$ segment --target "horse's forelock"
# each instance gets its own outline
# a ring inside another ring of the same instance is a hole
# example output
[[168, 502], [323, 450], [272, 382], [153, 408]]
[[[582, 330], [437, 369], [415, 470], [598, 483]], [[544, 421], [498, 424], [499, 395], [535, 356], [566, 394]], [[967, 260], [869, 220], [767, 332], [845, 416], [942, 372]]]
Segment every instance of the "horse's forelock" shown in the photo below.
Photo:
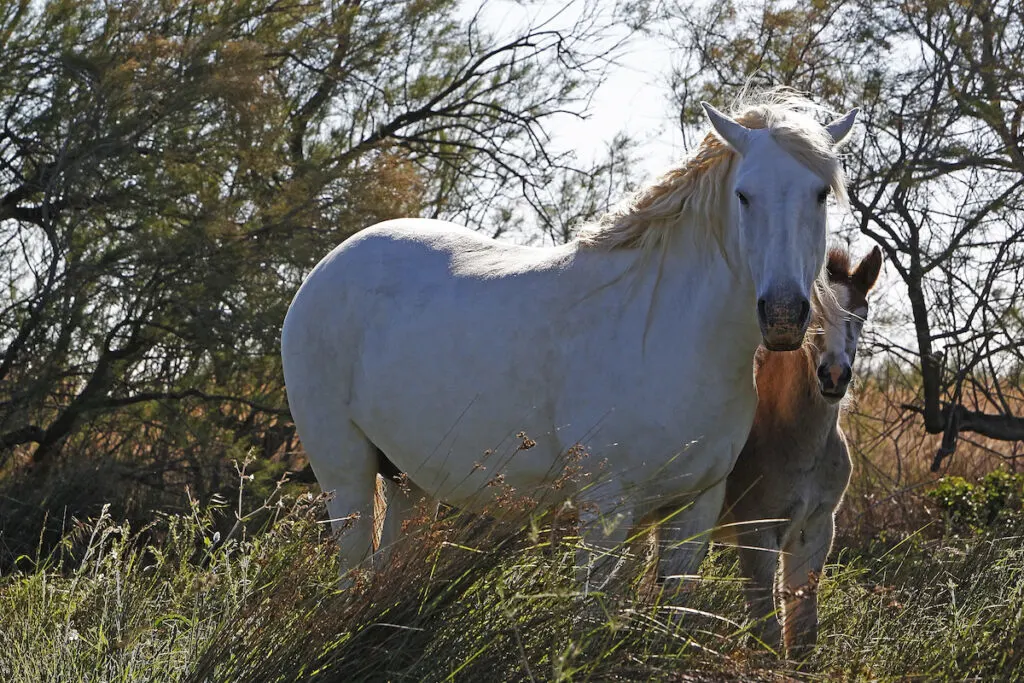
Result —
[[763, 102], [743, 106], [733, 113], [735, 120], [748, 128], [755, 129], [767, 129], [774, 140], [799, 162], [829, 184], [838, 202], [844, 205], [847, 201], [845, 176], [835, 151], [835, 145], [823, 126], [816, 122], [809, 112], [824, 110], [806, 99], [787, 90], [783, 89], [778, 91], [768, 91]]

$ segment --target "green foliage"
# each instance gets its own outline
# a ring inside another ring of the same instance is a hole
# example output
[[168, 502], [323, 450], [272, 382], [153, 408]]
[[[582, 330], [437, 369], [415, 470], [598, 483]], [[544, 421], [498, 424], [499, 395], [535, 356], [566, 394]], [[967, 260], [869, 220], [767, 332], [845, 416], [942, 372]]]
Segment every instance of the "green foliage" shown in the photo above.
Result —
[[943, 477], [934, 488], [926, 492], [926, 497], [940, 509], [948, 531], [955, 533], [988, 531], [992, 529], [1020, 523], [1024, 516], [1024, 475], [995, 469], [973, 484], [962, 477], [952, 476]]
[[460, 14], [456, 0], [333, 0], [329, 2], [156, 0], [116, 3], [93, 0], [0, 2], [0, 265], [0, 478], [39, 488], [70, 461], [127, 463], [123, 500], [97, 499], [80, 513], [111, 501], [124, 513], [142, 513], [126, 499], [133, 497], [159, 507], [173, 503], [187, 484], [203, 500], [231, 483], [231, 459], [241, 459], [253, 448], [279, 465], [297, 445], [287, 411], [279, 358], [279, 331], [289, 302], [307, 271], [339, 242], [373, 222], [408, 215], [460, 217], [499, 231], [511, 220], [509, 206], [537, 194], [570, 163], [544, 151], [542, 124], [552, 113], [572, 110], [594, 79], [589, 70], [599, 59], [602, 25], [593, 9], [566, 36], [549, 27], [499, 40]]

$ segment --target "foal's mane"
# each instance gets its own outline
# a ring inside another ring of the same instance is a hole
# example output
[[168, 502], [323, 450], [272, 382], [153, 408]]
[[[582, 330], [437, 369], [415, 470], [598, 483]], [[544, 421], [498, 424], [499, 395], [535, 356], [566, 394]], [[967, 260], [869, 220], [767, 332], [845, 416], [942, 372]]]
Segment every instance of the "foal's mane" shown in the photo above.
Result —
[[[843, 307], [832, 287], [833, 282], [847, 287], [846, 281], [831, 277], [833, 272], [830, 268], [826, 267], [815, 280], [811, 293], [811, 303], [812, 317], [808, 333], [813, 334], [819, 333], [825, 325], [836, 325], [850, 315]], [[833, 253], [840, 250], [834, 249], [829, 252], [829, 266], [832, 262]]]
[[[686, 157], [681, 165], [670, 170], [579, 233], [577, 240], [581, 247], [605, 251], [636, 248], [649, 252], [665, 247], [674, 228], [701, 231], [723, 249], [725, 232], [728, 227], [727, 182], [738, 154], [712, 132], [708, 132], [695, 151]], [[778, 88], [743, 98], [733, 107], [732, 117], [739, 123], [751, 129], [767, 129], [778, 144], [807, 168], [827, 182], [840, 203], [846, 202], [845, 178], [827, 131], [813, 119], [811, 113], [822, 110], [804, 97], [787, 88]]]

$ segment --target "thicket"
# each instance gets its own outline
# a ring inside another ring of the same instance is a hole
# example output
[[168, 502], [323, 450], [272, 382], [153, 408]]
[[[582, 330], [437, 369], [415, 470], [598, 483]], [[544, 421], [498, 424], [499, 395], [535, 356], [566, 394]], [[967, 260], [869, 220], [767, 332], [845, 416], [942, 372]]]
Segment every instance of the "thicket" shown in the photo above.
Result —
[[593, 211], [617, 179], [624, 148], [609, 149], [610, 159], [591, 168], [548, 150], [543, 124], [552, 116], [580, 111], [617, 41], [609, 28], [628, 17], [605, 4], [583, 3], [567, 25], [529, 26], [499, 39], [454, 0], [306, 2], [295, 0], [101, 2], [97, 0], [0, 1], [0, 349], [0, 565], [35, 543], [45, 517], [54, 541], [69, 515], [96, 515], [107, 502], [118, 517], [146, 521], [155, 509], [183, 508], [185, 488], [204, 503], [233, 485], [232, 461], [259, 454], [250, 471], [268, 486], [285, 470], [303, 470], [287, 409], [279, 357], [279, 335], [286, 308], [303, 277], [323, 255], [354, 232], [379, 220], [411, 215], [460, 219], [496, 235], [518, 229], [528, 215], [542, 216], [552, 231], [559, 216]]

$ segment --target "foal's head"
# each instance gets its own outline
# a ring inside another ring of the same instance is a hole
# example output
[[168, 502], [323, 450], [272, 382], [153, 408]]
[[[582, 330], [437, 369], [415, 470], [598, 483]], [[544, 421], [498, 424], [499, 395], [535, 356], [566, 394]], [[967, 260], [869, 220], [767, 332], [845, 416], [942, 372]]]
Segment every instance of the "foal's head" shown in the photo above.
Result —
[[818, 361], [817, 376], [821, 393], [827, 401], [837, 402], [844, 397], [852, 377], [852, 368], [861, 331], [868, 314], [867, 296], [877, 280], [882, 262], [882, 254], [877, 246], [851, 270], [850, 257], [846, 251], [838, 248], [830, 250], [826, 265], [826, 272], [828, 283], [841, 310], [828, 315], [818, 313], [823, 332], [812, 336], [812, 343], [817, 350]]

